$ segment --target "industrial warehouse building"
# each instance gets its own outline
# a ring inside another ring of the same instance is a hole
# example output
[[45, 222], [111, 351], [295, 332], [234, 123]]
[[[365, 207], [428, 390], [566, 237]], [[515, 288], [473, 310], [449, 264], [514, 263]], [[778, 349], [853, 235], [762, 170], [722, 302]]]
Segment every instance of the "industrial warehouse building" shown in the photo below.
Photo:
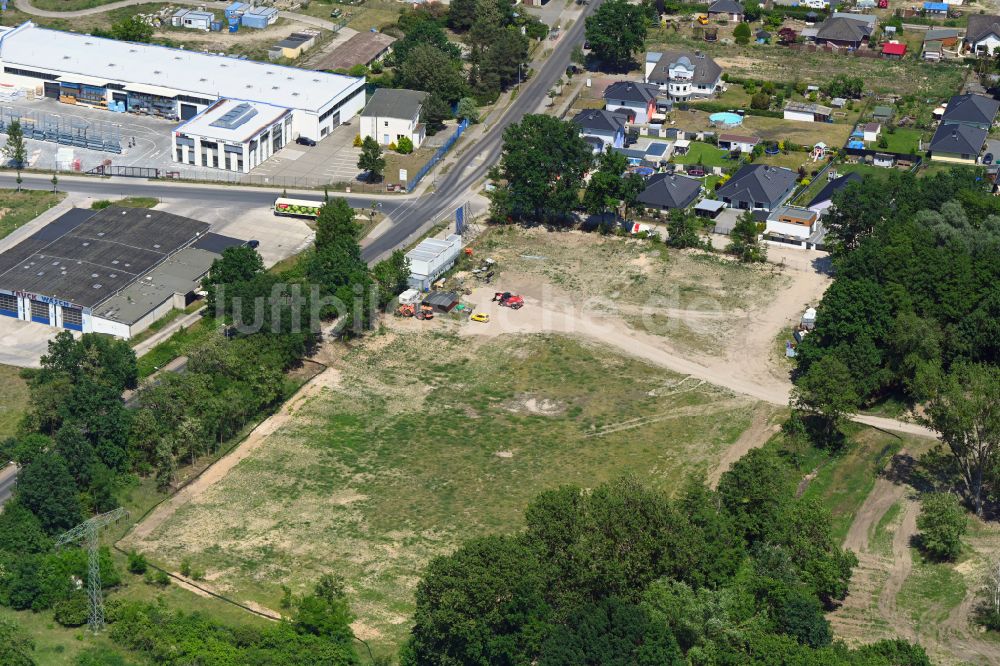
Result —
[[[266, 132], [271, 143], [265, 151], [268, 155], [285, 143], [301, 136], [320, 141], [336, 127], [358, 114], [365, 104], [365, 79], [146, 44], [132, 43], [40, 28], [29, 21], [18, 26], [0, 30], [0, 84], [37, 90], [50, 98], [73, 104], [171, 119], [190, 120], [212, 108], [218, 112], [217, 101], [233, 100], [218, 116], [244, 102], [252, 107], [261, 118], [275, 116], [266, 108], [273, 107], [287, 111], [290, 127]], [[222, 154], [229, 145], [244, 155], [244, 167], [250, 160], [246, 153], [260, 154], [259, 150], [250, 150], [250, 142], [266, 133], [263, 128], [243, 141], [247, 129], [239, 131], [239, 141], [232, 137], [233, 128], [212, 124], [217, 117], [195, 125], [201, 131], [196, 142], [180, 128], [181, 147], [190, 147], [198, 142], [217, 143]], [[218, 168], [232, 168], [228, 160], [219, 159]], [[185, 163], [189, 163], [187, 151], [180, 151]], [[203, 166], [215, 166], [215, 159], [209, 159]]]
[[173, 134], [173, 161], [186, 164], [218, 168], [245, 173], [250, 171], [292, 140], [292, 124], [291, 113], [288, 109], [254, 102], [239, 102], [229, 99], [221, 99], [203, 112], [179, 126]]
[[168, 213], [143, 209], [110, 207], [101, 211], [73, 209], [0, 256], [0, 315], [76, 331], [102, 333], [129, 339], [175, 308], [183, 308], [193, 300], [201, 280], [226, 247], [244, 245], [244, 241], [208, 232], [209, 224]]

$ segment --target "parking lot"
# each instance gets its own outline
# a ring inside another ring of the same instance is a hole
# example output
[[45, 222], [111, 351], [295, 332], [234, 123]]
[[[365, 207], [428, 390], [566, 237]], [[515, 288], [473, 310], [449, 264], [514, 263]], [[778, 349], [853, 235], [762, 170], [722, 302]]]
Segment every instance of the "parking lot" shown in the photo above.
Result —
[[[85, 172], [107, 162], [114, 166], [143, 167], [178, 172], [182, 178], [198, 180], [221, 180], [231, 182], [273, 183], [282, 186], [318, 186], [328, 183], [353, 182], [360, 173], [356, 166], [360, 150], [352, 145], [357, 132], [357, 118], [339, 128], [313, 148], [291, 143], [248, 174], [236, 174], [217, 169], [178, 164], [171, 159], [171, 134], [178, 122], [143, 116], [118, 113], [65, 104], [49, 99], [19, 98], [0, 102], [6, 116], [15, 111], [25, 115], [33, 112], [40, 119], [42, 113], [63, 123], [78, 127], [87, 126], [93, 134], [119, 134], [122, 154], [62, 145], [54, 142], [26, 139], [28, 151], [28, 166], [36, 169]], [[134, 140], [134, 148], [128, 145]]]
[[280, 150], [250, 173], [258, 183], [263, 178], [275, 179], [275, 183], [292, 186], [299, 184], [306, 186], [322, 183], [350, 183], [356, 180], [361, 172], [356, 166], [361, 149], [353, 146], [353, 141], [357, 135], [359, 120], [355, 118], [337, 128], [315, 146], [304, 146], [293, 143]]

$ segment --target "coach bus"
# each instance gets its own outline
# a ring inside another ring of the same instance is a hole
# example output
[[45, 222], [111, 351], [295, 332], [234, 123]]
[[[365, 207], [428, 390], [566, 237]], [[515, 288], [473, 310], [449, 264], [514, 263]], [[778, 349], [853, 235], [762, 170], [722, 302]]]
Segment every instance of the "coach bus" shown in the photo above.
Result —
[[313, 218], [317, 217], [324, 202], [313, 200], [304, 200], [280, 197], [274, 202], [273, 211], [275, 215]]

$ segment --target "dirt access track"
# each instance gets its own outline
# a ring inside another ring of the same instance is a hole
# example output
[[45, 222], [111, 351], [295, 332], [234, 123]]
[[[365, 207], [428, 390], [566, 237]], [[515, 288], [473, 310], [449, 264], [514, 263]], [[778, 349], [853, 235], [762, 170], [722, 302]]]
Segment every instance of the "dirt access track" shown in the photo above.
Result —
[[[736, 333], [723, 342], [723, 353], [714, 355], [700, 354], [676, 348], [666, 338], [624, 325], [614, 308], [601, 307], [592, 300], [583, 300], [545, 282], [504, 277], [503, 289], [521, 294], [525, 299], [525, 307], [514, 312], [491, 301], [495, 289], [491, 287], [477, 288], [467, 300], [477, 304], [477, 311], [488, 313], [491, 319], [488, 324], [462, 327], [462, 335], [497, 336], [512, 333], [558, 333], [589, 338], [651, 363], [774, 405], [788, 406], [792, 386], [786, 369], [777, 364], [772, 352], [775, 339], [797, 321], [805, 306], [818, 302], [832, 280], [822, 269], [822, 253], [771, 247], [768, 261], [780, 264], [793, 278], [788, 286], [775, 292], [762, 307], [730, 315], [742, 317]], [[886, 418], [855, 414], [851, 419], [872, 427], [935, 439], [936, 433], [920, 425]], [[669, 315], [682, 323], [704, 327], [705, 311], [672, 309]]]
[[[975, 584], [967, 586], [964, 599], [948, 611], [942, 621], [933, 624], [916, 620], [910, 609], [900, 607], [900, 593], [914, 572], [912, 541], [918, 532], [916, 522], [920, 509], [916, 489], [907, 482], [915, 460], [904, 450], [893, 457], [861, 507], [844, 540], [843, 547], [856, 553], [859, 563], [853, 573], [848, 594], [841, 607], [829, 616], [835, 634], [851, 643], [863, 643], [896, 636], [922, 644], [936, 664], [1000, 664], [1000, 643], [976, 636], [971, 618], [978, 591]], [[887, 512], [897, 504], [899, 511], [887, 550], [881, 550], [873, 539]], [[985, 550], [971, 538], [970, 544], [975, 551]]]

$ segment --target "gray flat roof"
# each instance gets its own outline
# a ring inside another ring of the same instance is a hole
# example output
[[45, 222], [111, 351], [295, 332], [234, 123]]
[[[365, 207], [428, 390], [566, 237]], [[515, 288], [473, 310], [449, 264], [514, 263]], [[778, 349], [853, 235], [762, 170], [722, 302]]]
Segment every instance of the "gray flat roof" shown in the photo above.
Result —
[[210, 228], [206, 223], [160, 211], [142, 209], [111, 207], [87, 216], [73, 211], [66, 222], [57, 221], [0, 256], [0, 289], [26, 292], [55, 298], [86, 308], [93, 308], [118, 291], [126, 287], [165, 260], [172, 254], [196, 240]]
[[132, 325], [175, 294], [187, 294], [196, 289], [201, 279], [210, 269], [218, 254], [193, 247], [188, 247], [179, 251], [132, 284], [102, 303], [92, 312], [95, 316]]

